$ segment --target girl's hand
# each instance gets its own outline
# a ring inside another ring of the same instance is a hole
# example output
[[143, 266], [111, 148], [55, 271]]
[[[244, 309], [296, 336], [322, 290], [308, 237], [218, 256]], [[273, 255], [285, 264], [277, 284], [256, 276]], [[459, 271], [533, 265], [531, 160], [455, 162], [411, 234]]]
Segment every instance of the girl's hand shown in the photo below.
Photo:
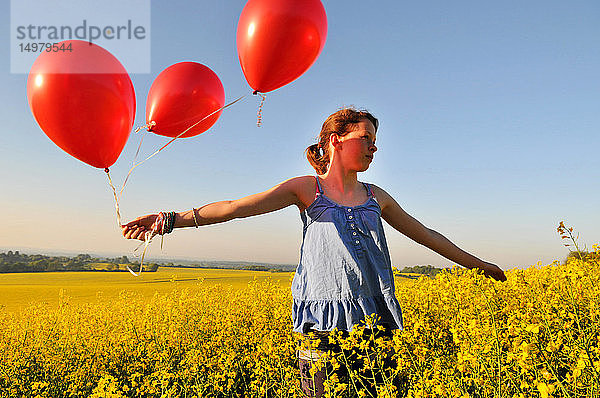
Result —
[[157, 214], [144, 215], [146, 216], [139, 217], [132, 221], [126, 224], [121, 226], [123, 235], [127, 239], [137, 239], [143, 241], [145, 240], [145, 233], [153, 230], [153, 228], [158, 216]]
[[484, 262], [484, 266], [480, 267], [479, 268], [483, 270], [485, 276], [490, 277], [498, 281], [506, 281], [507, 279], [502, 269], [495, 265], [490, 263]]

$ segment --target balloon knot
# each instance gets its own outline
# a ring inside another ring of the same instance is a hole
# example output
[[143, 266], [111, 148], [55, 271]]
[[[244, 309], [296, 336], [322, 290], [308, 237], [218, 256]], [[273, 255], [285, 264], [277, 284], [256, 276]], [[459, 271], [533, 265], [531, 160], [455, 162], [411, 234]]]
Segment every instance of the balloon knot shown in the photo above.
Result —
[[106, 174], [107, 173], [108, 174], [109, 173], [109, 169], [107, 166], [104, 170]]
[[254, 90], [253, 93], [253, 95], [257, 95], [258, 94], [258, 90]]

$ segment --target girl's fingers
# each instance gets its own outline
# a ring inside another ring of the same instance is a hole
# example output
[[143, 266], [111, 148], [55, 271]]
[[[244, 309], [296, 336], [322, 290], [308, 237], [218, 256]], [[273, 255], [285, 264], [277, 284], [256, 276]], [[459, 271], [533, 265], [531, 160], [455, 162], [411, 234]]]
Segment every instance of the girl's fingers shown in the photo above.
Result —
[[135, 238], [136, 239], [144, 240], [145, 232], [146, 234], [146, 230], [143, 226], [136, 231]]
[[503, 271], [499, 267], [495, 266], [493, 267], [495, 268], [485, 273], [489, 276], [498, 281], [505, 281], [507, 280], [506, 276]]
[[138, 228], [128, 228], [124, 230], [123, 234], [126, 239], [137, 239], [140, 234], [145, 232], [145, 228], [141, 227], [136, 227]]
[[158, 216], [155, 214], [150, 214], [135, 219], [127, 224], [121, 225], [122, 231], [123, 236], [127, 239], [137, 239], [145, 242], [145, 234], [153, 229], [155, 223]]
[[[146, 239], [146, 234], [150, 232], [151, 231], [145, 230], [139, 235], [138, 239], [144, 242]], [[149, 236], [150, 238], [157, 234], [152, 234]]]

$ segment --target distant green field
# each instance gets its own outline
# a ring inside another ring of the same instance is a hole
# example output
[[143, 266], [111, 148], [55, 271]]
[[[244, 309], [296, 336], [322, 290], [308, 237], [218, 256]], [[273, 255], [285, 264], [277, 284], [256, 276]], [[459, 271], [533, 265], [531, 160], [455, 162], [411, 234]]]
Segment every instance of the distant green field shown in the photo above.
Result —
[[99, 297], [105, 298], [118, 297], [119, 293], [125, 291], [134, 292], [149, 298], [156, 293], [166, 293], [172, 291], [174, 287], [183, 288], [187, 287], [192, 288], [203, 279], [205, 284], [212, 285], [220, 284], [225, 287], [230, 286], [237, 288], [245, 287], [255, 277], [259, 280], [269, 278], [283, 286], [290, 286], [293, 273], [289, 272], [270, 273], [272, 272], [219, 269], [161, 268], [156, 272], [142, 273], [141, 277], [135, 277], [128, 272], [49, 272], [0, 274], [0, 309], [12, 312], [17, 312], [33, 302], [43, 302], [53, 305], [57, 304], [61, 289], [73, 302], [90, 302]]

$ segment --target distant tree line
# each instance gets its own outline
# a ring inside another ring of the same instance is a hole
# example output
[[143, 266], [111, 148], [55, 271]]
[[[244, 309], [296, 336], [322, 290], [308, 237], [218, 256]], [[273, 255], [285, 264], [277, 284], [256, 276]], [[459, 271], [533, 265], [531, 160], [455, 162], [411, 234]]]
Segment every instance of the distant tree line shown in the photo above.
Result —
[[261, 263], [226, 261], [190, 261], [182, 260], [183, 264], [175, 264], [172, 262], [168, 262], [160, 263], [162, 267], [188, 268], [199, 269], [227, 269], [246, 270], [257, 271], [280, 272], [294, 272], [296, 268], [296, 265], [281, 264], [269, 264]]
[[[32, 255], [22, 254], [18, 251], [10, 251], [0, 253], [0, 273], [39, 272], [64, 271], [116, 271], [127, 270], [121, 265], [128, 264], [134, 267], [139, 265], [139, 261], [130, 262], [127, 256], [112, 258], [94, 258], [88, 254], [80, 254], [74, 257], [62, 256], [48, 256], [37, 254]], [[156, 271], [159, 265], [154, 263], [144, 264], [144, 270], [152, 272]]]
[[240, 268], [242, 270], [260, 271], [279, 272], [285, 272], [285, 270], [281, 268], [271, 267], [263, 265], [245, 265]]
[[413, 273], [434, 276], [438, 273], [442, 271], [442, 269], [440, 268], [433, 267], [432, 265], [428, 265], [422, 266], [417, 265], [417, 266], [404, 267], [400, 272], [401, 273]]

